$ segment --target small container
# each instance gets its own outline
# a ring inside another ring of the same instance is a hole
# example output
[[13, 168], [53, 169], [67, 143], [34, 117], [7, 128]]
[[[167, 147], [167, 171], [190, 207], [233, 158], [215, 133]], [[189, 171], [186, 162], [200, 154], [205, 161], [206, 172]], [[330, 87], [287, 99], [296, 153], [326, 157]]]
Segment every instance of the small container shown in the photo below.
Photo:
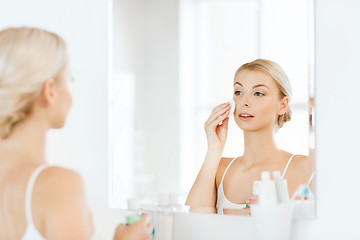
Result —
[[275, 184], [276, 188], [276, 192], [278, 201], [278, 203], [289, 203], [289, 197], [287, 183], [286, 179], [283, 179], [281, 175], [280, 171], [274, 171], [276, 172], [272, 172], [272, 174]]
[[268, 206], [273, 206], [277, 204], [277, 200], [275, 183], [270, 178], [270, 172], [268, 171], [265, 171], [261, 172], [261, 181], [258, 182], [259, 198], [259, 205]]
[[251, 207], [251, 215], [254, 221], [255, 226], [256, 240], [289, 240], [290, 238], [291, 223], [292, 211], [292, 206], [288, 203], [284, 203], [278, 204], [275, 182], [270, 179], [270, 172], [264, 170], [261, 174], [261, 181], [258, 182], [258, 187], [259, 203]]
[[139, 220], [140, 218], [141, 220], [142, 212], [142, 211], [139, 206], [139, 202], [137, 199], [133, 198], [128, 200], [127, 202], [128, 206], [127, 210], [125, 214], [126, 216], [126, 225], [130, 225]]
[[169, 207], [170, 207], [172, 212], [186, 212], [185, 208], [179, 203], [179, 195], [176, 193], [170, 193], [169, 196]]
[[169, 194], [161, 193], [159, 194], [158, 195], [158, 205], [156, 210], [155, 219], [155, 239], [158, 240], [171, 240], [172, 238], [172, 220], [173, 222], [172, 210], [169, 205]]

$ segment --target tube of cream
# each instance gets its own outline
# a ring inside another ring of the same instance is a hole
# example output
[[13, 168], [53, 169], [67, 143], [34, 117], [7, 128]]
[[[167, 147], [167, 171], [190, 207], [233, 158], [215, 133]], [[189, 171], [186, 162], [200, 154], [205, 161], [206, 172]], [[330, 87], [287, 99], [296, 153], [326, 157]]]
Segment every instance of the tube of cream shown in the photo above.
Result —
[[286, 179], [283, 179], [281, 175], [280, 171], [273, 171], [272, 174], [275, 184], [278, 203], [288, 203], [289, 201], [289, 197], [287, 183]]

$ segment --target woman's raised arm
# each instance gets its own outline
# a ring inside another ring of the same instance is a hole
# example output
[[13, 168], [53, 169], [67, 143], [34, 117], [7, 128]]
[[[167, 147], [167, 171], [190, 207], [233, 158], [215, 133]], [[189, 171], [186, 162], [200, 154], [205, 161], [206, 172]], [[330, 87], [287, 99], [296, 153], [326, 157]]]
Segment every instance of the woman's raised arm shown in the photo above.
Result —
[[191, 206], [192, 209], [203, 208], [207, 208], [214, 209], [216, 205], [216, 197], [217, 199], [215, 179], [217, 170], [224, 148], [227, 136], [228, 124], [228, 119], [230, 107], [229, 102], [224, 104], [221, 104], [214, 108], [204, 126], [207, 137], [208, 147], [204, 162], [194, 183], [189, 193], [185, 204]]

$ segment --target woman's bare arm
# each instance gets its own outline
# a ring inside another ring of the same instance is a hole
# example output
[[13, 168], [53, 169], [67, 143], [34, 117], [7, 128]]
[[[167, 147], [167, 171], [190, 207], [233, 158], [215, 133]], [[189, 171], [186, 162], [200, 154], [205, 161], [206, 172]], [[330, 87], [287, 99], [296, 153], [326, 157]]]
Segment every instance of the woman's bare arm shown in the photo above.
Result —
[[[206, 154], [205, 159], [197, 177], [190, 191], [185, 204], [188, 205], [195, 209], [207, 208], [214, 209], [216, 205], [216, 184], [215, 180], [218, 167], [227, 137], [228, 121], [230, 106], [228, 103], [222, 104], [214, 108], [204, 126], [207, 137], [208, 146], [208, 150]], [[218, 124], [222, 122], [222, 125]]]
[[185, 204], [190, 206], [194, 209], [201, 208], [205, 208], [214, 209], [216, 205], [216, 198], [217, 198], [215, 177], [217, 172], [219, 162], [221, 157], [215, 153], [207, 152], [204, 162], [192, 187], [190, 191]]

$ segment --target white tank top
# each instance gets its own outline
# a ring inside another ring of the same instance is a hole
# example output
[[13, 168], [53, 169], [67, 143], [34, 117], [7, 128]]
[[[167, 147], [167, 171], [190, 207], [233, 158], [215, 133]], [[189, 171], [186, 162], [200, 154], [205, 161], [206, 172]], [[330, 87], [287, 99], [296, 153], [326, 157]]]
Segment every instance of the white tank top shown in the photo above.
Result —
[[[246, 207], [246, 204], [237, 204], [232, 202], [227, 199], [224, 193], [223, 186], [223, 181], [226, 173], [231, 165], [238, 157], [237, 157], [233, 159], [227, 167], [222, 177], [222, 179], [218, 188], [217, 193], [217, 202], [216, 206], [218, 214], [223, 214], [223, 209], [242, 209]], [[295, 154], [290, 157], [282, 174], [282, 177], [284, 177], [290, 163], [295, 155]]]
[[45, 240], [45, 239], [39, 232], [36, 228], [33, 222], [32, 211], [31, 207], [32, 199], [32, 195], [34, 184], [38, 176], [47, 166], [45, 165], [41, 165], [35, 169], [31, 176], [27, 185], [25, 200], [25, 207], [26, 215], [27, 227], [24, 235], [21, 240]]

